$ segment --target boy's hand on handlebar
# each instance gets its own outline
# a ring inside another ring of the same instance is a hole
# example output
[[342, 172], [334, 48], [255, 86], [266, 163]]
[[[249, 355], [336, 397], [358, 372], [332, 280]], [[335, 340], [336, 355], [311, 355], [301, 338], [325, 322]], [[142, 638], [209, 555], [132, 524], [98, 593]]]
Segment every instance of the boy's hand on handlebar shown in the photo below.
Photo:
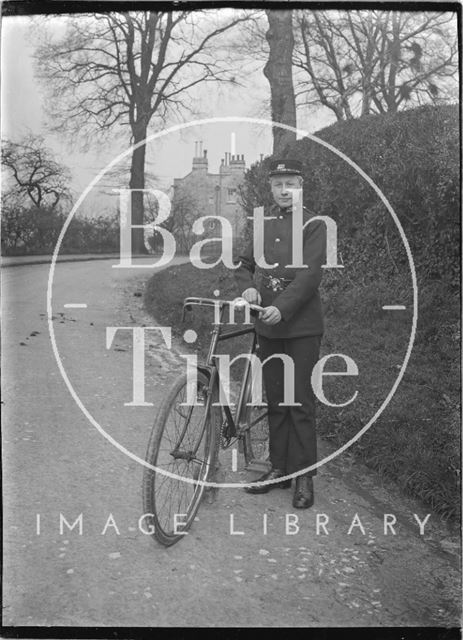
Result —
[[242, 294], [242, 298], [244, 298], [244, 300], [250, 304], [255, 304], [260, 305], [261, 303], [261, 297], [257, 289], [251, 287], [251, 288], [246, 289]]
[[269, 306], [264, 308], [264, 309], [259, 315], [260, 320], [266, 324], [270, 325], [274, 325], [281, 321], [282, 318], [281, 313], [277, 307], [273, 306]]

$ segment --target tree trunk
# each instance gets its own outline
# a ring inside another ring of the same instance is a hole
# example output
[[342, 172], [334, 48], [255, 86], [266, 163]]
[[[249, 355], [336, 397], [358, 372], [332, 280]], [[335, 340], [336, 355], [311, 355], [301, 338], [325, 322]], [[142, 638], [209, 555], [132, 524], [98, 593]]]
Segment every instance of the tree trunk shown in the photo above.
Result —
[[[145, 165], [146, 145], [141, 145], [132, 154], [129, 185], [130, 189], [144, 189], [145, 185]], [[132, 215], [132, 224], [144, 224], [144, 194], [140, 191], [134, 191], [131, 193]], [[144, 229], [132, 228], [132, 254], [144, 254], [148, 253], [144, 240]], [[147, 129], [144, 125], [137, 128], [134, 134], [134, 144], [145, 139], [147, 134]]]
[[373, 61], [375, 53], [375, 34], [373, 25], [371, 15], [368, 15], [367, 22], [367, 43], [365, 55], [363, 60], [362, 83], [362, 106], [361, 115], [364, 116], [369, 114], [371, 110], [371, 104], [373, 91], [372, 82], [372, 78], [374, 62]]
[[[271, 93], [271, 117], [273, 122], [278, 122], [296, 128], [296, 111], [294, 90], [292, 76], [292, 57], [294, 45], [294, 40], [292, 26], [292, 10], [266, 10], [269, 26], [266, 36], [270, 48], [268, 60], [264, 68], [264, 74], [270, 83]], [[279, 127], [273, 127], [273, 155], [280, 155], [286, 147], [296, 142], [296, 133]]]
[[397, 113], [398, 107], [396, 93], [398, 67], [400, 59], [400, 39], [399, 16], [398, 12], [392, 12], [392, 38], [390, 44], [390, 65], [388, 81], [388, 89], [386, 101], [388, 108], [388, 112]]

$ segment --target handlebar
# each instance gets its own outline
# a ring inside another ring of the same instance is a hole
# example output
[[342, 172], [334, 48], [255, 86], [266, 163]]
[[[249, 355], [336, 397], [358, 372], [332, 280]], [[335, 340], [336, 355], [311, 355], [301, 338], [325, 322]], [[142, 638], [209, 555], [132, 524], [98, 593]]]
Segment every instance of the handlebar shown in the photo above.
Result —
[[216, 308], [218, 305], [220, 312], [224, 306], [228, 306], [238, 308], [243, 308], [248, 307], [252, 310], [258, 312], [263, 311], [263, 307], [255, 304], [249, 303], [242, 297], [238, 297], [233, 300], [224, 300], [215, 298], [189, 297], [184, 299], [183, 307], [182, 322], [185, 315], [185, 311], [190, 310], [194, 306], [210, 306]]

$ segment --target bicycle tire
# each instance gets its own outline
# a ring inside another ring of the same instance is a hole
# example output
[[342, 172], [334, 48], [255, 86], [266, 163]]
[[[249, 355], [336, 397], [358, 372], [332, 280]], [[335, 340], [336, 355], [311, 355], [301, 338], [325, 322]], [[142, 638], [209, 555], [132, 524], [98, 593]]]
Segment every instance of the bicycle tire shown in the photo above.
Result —
[[[217, 384], [212, 389], [212, 396], [209, 403], [205, 391], [209, 389], [209, 379], [198, 369], [197, 376], [197, 394], [204, 398], [204, 406], [183, 407], [179, 410], [180, 403], [186, 401], [187, 377], [185, 373], [175, 381], [169, 393], [162, 403], [156, 416], [147, 449], [146, 460], [154, 469], [145, 467], [143, 477], [143, 501], [145, 524], [153, 537], [164, 546], [171, 546], [180, 540], [190, 528], [197, 512], [205, 489], [204, 484], [197, 484], [196, 480], [209, 481], [214, 477], [218, 458], [220, 423], [220, 408], [211, 405], [218, 400]], [[184, 420], [182, 425], [175, 423], [175, 414]], [[175, 456], [180, 455], [190, 456], [195, 449], [194, 457], [190, 459]], [[175, 522], [175, 514], [182, 514], [181, 522]], [[175, 477], [168, 476], [162, 471], [170, 471]]]

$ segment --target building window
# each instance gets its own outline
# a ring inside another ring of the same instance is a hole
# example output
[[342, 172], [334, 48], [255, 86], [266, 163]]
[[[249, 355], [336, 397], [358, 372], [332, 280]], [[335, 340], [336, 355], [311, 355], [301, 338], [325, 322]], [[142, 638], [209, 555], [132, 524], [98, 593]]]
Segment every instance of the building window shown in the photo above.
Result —
[[237, 201], [237, 189], [235, 188], [228, 188], [227, 202], [230, 203], [236, 203]]

